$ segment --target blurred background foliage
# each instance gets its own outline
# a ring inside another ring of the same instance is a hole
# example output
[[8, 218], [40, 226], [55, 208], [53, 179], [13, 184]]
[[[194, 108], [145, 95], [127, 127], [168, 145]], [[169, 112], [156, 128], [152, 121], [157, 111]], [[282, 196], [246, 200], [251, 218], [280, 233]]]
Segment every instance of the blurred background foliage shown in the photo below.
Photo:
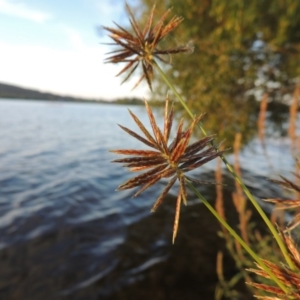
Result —
[[[268, 110], [266, 123], [283, 133], [281, 126], [283, 120], [288, 117], [288, 105], [290, 105], [300, 72], [300, 1], [290, 0], [257, 0], [249, 1], [233, 0], [229, 1], [217, 0], [162, 0], [158, 1], [148, 0], [137, 0], [133, 8], [142, 24], [146, 19], [152, 6], [156, 3], [156, 18], [160, 17], [166, 9], [172, 8], [172, 13], [184, 17], [184, 21], [174, 33], [163, 42], [169, 46], [189, 43], [194, 49], [193, 53], [173, 56], [169, 58], [171, 65], [162, 66], [171, 80], [181, 93], [192, 111], [196, 113], [205, 112], [204, 125], [208, 133], [217, 133], [220, 139], [226, 138], [226, 144], [231, 146], [236, 132], [242, 133], [244, 142], [251, 140], [257, 132], [256, 126], [260, 107], [260, 102], [264, 94], [268, 96]], [[157, 99], [164, 98], [167, 92], [167, 87], [158, 74], [155, 78], [153, 98]], [[275, 130], [269, 130], [272, 134]]]

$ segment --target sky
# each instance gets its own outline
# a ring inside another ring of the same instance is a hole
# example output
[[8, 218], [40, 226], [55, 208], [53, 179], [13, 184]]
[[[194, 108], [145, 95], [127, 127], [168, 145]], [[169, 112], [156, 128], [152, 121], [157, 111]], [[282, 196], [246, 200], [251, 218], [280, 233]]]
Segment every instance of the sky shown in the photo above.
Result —
[[148, 90], [145, 83], [141, 83], [139, 87], [132, 91], [136, 78], [121, 85], [122, 78], [115, 76], [123, 65], [104, 64], [105, 54], [112, 49], [102, 43], [109, 42], [105, 31], [98, 29], [102, 25], [115, 28], [113, 21], [123, 25], [125, 21], [125, 1], [119, 0], [51, 0], [47, 1], [35, 0], [0, 0], [0, 82], [18, 85], [22, 87], [37, 89], [41, 91], [86, 98], [109, 100], [126, 97], [147, 97]]

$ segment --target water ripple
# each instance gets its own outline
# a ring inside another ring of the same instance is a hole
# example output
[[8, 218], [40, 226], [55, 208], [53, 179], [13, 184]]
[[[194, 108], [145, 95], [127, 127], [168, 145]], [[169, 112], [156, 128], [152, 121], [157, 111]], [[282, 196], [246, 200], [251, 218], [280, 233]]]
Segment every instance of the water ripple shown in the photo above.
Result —
[[[175, 188], [167, 198], [164, 205], [154, 214], [150, 214], [150, 209], [159, 193], [163, 190], [164, 183], [160, 183], [157, 188], [145, 191], [142, 196], [132, 199], [133, 191], [114, 192], [117, 186], [132, 176], [118, 166], [109, 162], [116, 157], [107, 150], [122, 148], [130, 142], [130, 147], [139, 148], [139, 143], [133, 139], [128, 140], [115, 123], [120, 123], [133, 129], [137, 126], [129, 119], [126, 107], [107, 105], [19, 101], [0, 101], [0, 106], [0, 251], [0, 299], [7, 299], [75, 299], [106, 299], [124, 287], [134, 285], [143, 280], [149, 270], [154, 270], [168, 261], [169, 257], [177, 248], [170, 245], [171, 232], [174, 215]], [[195, 210], [199, 205], [199, 200], [190, 200], [189, 221], [182, 221], [178, 239], [183, 251], [190, 243], [180, 243], [181, 238], [190, 237], [185, 232], [199, 236], [198, 221], [193, 223], [194, 214], [199, 215]], [[261, 166], [254, 165], [250, 153], [246, 151], [243, 155], [249, 163], [249, 167], [264, 175], [266, 170], [264, 158], [256, 158]], [[155, 273], [151, 280], [169, 278], [169, 283], [174, 279], [175, 273], [161, 278], [159, 274], [167, 274], [169, 267]], [[138, 111], [142, 120], [148, 119], [146, 115], [139, 107], [132, 107], [133, 112]], [[202, 168], [213, 176], [214, 163]], [[263, 187], [264, 181], [260, 179], [258, 186], [252, 186], [253, 190]], [[178, 263], [184, 259], [180, 252], [175, 259]], [[191, 230], [182, 228], [191, 224], [197, 224]], [[278, 152], [271, 148], [272, 155], [276, 156]], [[211, 188], [208, 197], [213, 197]], [[185, 260], [193, 258], [188, 255]]]

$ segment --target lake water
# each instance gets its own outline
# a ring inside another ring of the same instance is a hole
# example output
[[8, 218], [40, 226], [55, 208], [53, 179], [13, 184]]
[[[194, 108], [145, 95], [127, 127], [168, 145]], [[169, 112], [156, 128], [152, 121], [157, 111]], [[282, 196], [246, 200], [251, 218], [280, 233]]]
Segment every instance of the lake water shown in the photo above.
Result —
[[[108, 149], [137, 148], [141, 145], [121, 130], [116, 124], [122, 124], [132, 129], [136, 128], [125, 106], [56, 102], [0, 100], [0, 299], [167, 299], [211, 299], [204, 295], [212, 295], [216, 281], [214, 267], [215, 255], [219, 248], [216, 233], [219, 227], [198, 201], [191, 196], [190, 205], [183, 208], [176, 245], [171, 245], [171, 238], [176, 190], [172, 191], [159, 211], [154, 214], [148, 213], [164, 183], [144, 193], [139, 197], [132, 199], [133, 191], [115, 192], [116, 187], [131, 175], [118, 165], [109, 162], [116, 157]], [[267, 151], [269, 156], [267, 160], [258, 141], [254, 141], [242, 153], [241, 158], [246, 182], [257, 196], [268, 196], [274, 192], [274, 188], [268, 185], [265, 177], [288, 173], [294, 169], [288, 140], [269, 140]], [[203, 168], [200, 174], [213, 180], [215, 164], [211, 163]], [[215, 197], [214, 186], [203, 187], [203, 192], [210, 201]], [[143, 120], [148, 120], [143, 107], [130, 107]]]

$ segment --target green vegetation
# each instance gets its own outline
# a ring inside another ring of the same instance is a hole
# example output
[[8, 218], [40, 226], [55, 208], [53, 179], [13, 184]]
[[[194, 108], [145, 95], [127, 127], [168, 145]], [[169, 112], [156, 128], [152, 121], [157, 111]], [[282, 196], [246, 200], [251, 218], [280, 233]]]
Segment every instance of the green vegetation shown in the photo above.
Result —
[[[234, 299], [240, 299], [238, 293], [231, 294], [231, 290], [242, 277], [254, 288], [254, 293], [261, 299], [300, 299], [300, 254], [292, 237], [276, 227], [263, 210], [242, 179], [240, 165], [231, 166], [223, 153], [207, 133], [202, 124], [198, 123], [202, 116], [196, 118], [192, 112], [209, 111], [209, 117], [206, 123], [209, 131], [217, 132], [218, 137], [229, 134], [237, 140], [234, 146], [236, 154], [241, 145], [242, 134], [255, 130], [253, 124], [258, 123], [260, 138], [264, 138], [263, 129], [268, 102], [284, 103], [287, 95], [291, 101], [294, 92], [290, 113], [291, 118], [297, 117], [297, 105], [300, 93], [297, 78], [299, 74], [299, 46], [300, 42], [299, 25], [300, 2], [288, 1], [210, 1], [162, 1], [157, 5], [162, 9], [161, 18], [153, 23], [154, 7], [150, 9], [152, 2], [145, 0], [147, 14], [141, 27], [127, 4], [131, 31], [117, 25], [117, 29], [104, 27], [117, 47], [105, 61], [113, 63], [126, 63], [118, 74], [128, 72], [124, 82], [141, 64], [142, 74], [139, 80], [146, 80], [150, 89], [155, 91], [155, 99], [166, 92], [166, 88], [172, 90], [167, 97], [163, 130], [159, 128], [149, 106], [145, 103], [152, 129], [153, 136], [135, 114], [129, 112], [143, 135], [121, 125], [120, 128], [152, 149], [150, 150], [117, 149], [112, 151], [129, 157], [113, 160], [122, 163], [132, 172], [141, 171], [145, 172], [119, 185], [118, 190], [129, 189], [142, 186], [134, 197], [164, 178], [171, 178], [154, 205], [153, 211], [160, 205], [173, 184], [178, 181], [180, 186], [176, 203], [173, 242], [177, 232], [181, 204], [187, 202], [187, 187], [189, 187], [209, 211], [220, 223], [230, 252], [240, 270], [240, 275], [227, 283], [223, 276], [220, 257], [218, 272], [221, 288], [216, 291], [216, 298], [221, 299], [224, 295]], [[239, 226], [233, 226], [227, 222], [221, 205], [214, 208], [193, 184], [205, 183], [197, 179], [188, 177], [185, 173], [192, 169], [196, 169], [218, 155], [221, 159], [236, 182], [236, 191], [234, 199], [240, 220]], [[193, 42], [198, 50], [195, 55], [183, 56], [174, 62], [174, 68], [167, 67], [161, 68], [159, 63], [166, 62], [166, 56], [190, 51], [191, 46], [169, 46], [167, 37], [183, 20], [176, 16], [167, 21], [167, 17], [170, 11], [165, 9], [172, 3], [177, 13], [187, 17], [187, 22], [178, 36], [186, 38], [194, 38]], [[176, 137], [170, 144], [168, 139], [174, 113], [173, 106], [169, 112], [169, 97], [176, 98], [188, 116], [193, 119], [191, 127], [183, 131], [183, 118], [179, 124]], [[262, 239], [249, 224], [250, 214], [245, 206], [248, 199], [254, 212], [260, 216], [271, 239]], [[290, 207], [299, 207], [300, 201], [273, 199], [268, 199], [269, 202]], [[197, 125], [204, 138], [188, 146], [192, 130]], [[282, 181], [276, 182], [299, 194], [300, 188], [296, 184], [282, 177]], [[299, 215], [295, 215], [294, 223], [291, 228], [299, 224]], [[254, 118], [257, 114], [259, 100], [260, 113], [258, 120]], [[204, 152], [198, 146], [209, 146]], [[160, 76], [154, 81], [155, 70]], [[274, 253], [275, 257], [270, 258], [270, 253]], [[268, 241], [273, 240], [275, 245]]]
[[[172, 67], [164, 66], [164, 71], [180, 92], [192, 112], [206, 112], [207, 116], [203, 122], [208, 133], [217, 132], [220, 139], [226, 138], [230, 146], [233, 141], [235, 132], [242, 132], [244, 141], [250, 140], [255, 134], [256, 119], [259, 102], [262, 98], [264, 93], [268, 93], [268, 102], [275, 102], [288, 103], [295, 88], [296, 80], [300, 73], [300, 1], [261, 0], [249, 1], [233, 0], [229, 1], [217, 0], [190, 0], [186, 1], [172, 0], [163, 0], [156, 3], [156, 9], [157, 15], [161, 15], [166, 9], [171, 8], [174, 15], [182, 16], [184, 20], [176, 32], [176, 36], [172, 32], [161, 44], [161, 48], [181, 45], [187, 43], [194, 47], [194, 52], [190, 54], [172, 56], [164, 58], [172, 63]], [[153, 0], [139, 0], [135, 10], [140, 22], [144, 23], [153, 4]], [[168, 88], [157, 77], [154, 81], [154, 98], [164, 97]]]

